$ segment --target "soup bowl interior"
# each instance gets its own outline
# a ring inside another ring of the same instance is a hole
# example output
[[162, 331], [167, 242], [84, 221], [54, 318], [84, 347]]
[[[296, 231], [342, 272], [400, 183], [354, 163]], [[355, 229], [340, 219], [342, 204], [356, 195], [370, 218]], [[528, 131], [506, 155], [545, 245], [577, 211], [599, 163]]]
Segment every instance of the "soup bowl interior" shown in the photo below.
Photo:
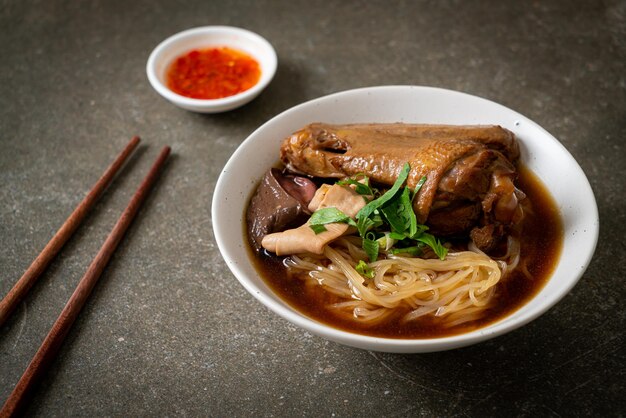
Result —
[[[378, 351], [412, 353], [439, 351], [470, 345], [511, 331], [529, 322], [545, 312], [567, 294], [580, 278], [591, 260], [598, 237], [598, 215], [596, 203], [589, 183], [582, 170], [571, 155], [552, 135], [524, 116], [501, 105], [478, 97], [443, 89], [414, 86], [382, 86], [347, 91], [330, 95], [304, 103], [282, 113], [261, 126], [244, 141], [232, 156], [224, 168], [217, 183], [212, 204], [213, 227], [217, 243], [226, 263], [237, 279], [255, 298], [280, 316], [314, 334], [336, 342], [359, 348]], [[516, 311], [494, 323], [467, 333], [447, 337], [424, 339], [394, 339], [374, 337], [342, 331], [307, 317], [294, 309], [276, 295], [262, 279], [253, 266], [245, 234], [245, 209], [252, 194], [266, 170], [277, 163], [280, 143], [289, 134], [312, 122], [338, 123], [390, 123], [394, 122], [467, 125], [498, 124], [514, 132], [520, 141], [523, 163], [539, 177], [554, 198], [563, 220], [564, 236], [562, 252], [552, 275], [543, 288], [529, 301]]]

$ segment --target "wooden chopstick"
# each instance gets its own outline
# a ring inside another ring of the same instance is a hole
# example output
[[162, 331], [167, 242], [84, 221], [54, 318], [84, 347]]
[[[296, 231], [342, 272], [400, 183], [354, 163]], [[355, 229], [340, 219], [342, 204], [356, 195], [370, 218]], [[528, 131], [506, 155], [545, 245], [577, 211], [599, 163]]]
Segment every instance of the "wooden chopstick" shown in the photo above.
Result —
[[135, 193], [96, 256], [81, 279], [72, 295], [19, 381], [0, 411], [0, 418], [10, 417], [17, 415], [25, 405], [26, 400], [33, 387], [39, 380], [55, 356], [97, 281], [127, 229], [147, 196], [170, 152], [170, 148], [166, 146], [162, 150], [157, 159]]
[[134, 136], [88, 193], [48, 243], [5, 297], [0, 302], [0, 327], [2, 326], [48, 265], [75, 231], [110, 183], [125, 161], [134, 150], [140, 141], [139, 137]]

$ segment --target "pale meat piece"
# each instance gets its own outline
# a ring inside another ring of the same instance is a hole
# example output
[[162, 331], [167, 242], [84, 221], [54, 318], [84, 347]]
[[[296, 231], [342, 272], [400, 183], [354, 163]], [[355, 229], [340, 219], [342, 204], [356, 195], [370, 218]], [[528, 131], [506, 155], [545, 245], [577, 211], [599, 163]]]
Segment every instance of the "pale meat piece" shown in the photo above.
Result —
[[429, 225], [433, 233], [445, 236], [467, 236], [471, 231], [481, 229], [481, 238], [477, 244], [484, 250], [490, 250], [504, 233], [504, 227], [518, 222], [522, 218], [521, 208], [517, 202], [525, 196], [512, 184], [518, 175], [515, 165], [519, 157], [519, 146], [513, 133], [499, 126], [470, 126], [391, 124], [369, 124], [335, 125], [316, 123], [307, 126], [283, 140], [280, 152], [281, 160], [291, 171], [317, 177], [341, 178], [363, 173], [376, 182], [387, 185], [394, 183], [404, 164], [408, 162], [411, 167], [407, 183], [412, 189], [424, 175], [427, 179], [414, 203], [414, 208], [419, 222]]
[[[332, 223], [324, 225], [327, 230], [317, 234], [311, 229], [308, 221], [300, 227], [266, 235], [262, 240], [262, 246], [267, 250], [279, 255], [286, 255], [306, 253], [322, 254], [325, 245], [348, 232], [351, 228], [346, 223]], [[354, 191], [351, 187], [336, 185], [324, 185], [318, 189], [309, 206], [309, 210], [314, 211], [328, 207], [335, 207], [350, 217], [354, 218], [358, 212], [366, 203], [363, 197]]]

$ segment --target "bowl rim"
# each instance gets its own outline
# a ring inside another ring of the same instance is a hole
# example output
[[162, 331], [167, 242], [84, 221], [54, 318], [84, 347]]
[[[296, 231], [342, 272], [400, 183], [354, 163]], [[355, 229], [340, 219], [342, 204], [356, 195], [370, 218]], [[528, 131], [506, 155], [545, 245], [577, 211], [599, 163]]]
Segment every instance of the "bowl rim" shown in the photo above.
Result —
[[[260, 126], [243, 141], [231, 156], [221, 172], [214, 190], [212, 205], [212, 222], [216, 243], [228, 267], [245, 289], [264, 305], [283, 318], [296, 325], [321, 337], [350, 346], [377, 351], [410, 353], [442, 351], [472, 345], [504, 334], [523, 326], [542, 315], [560, 301], [579, 281], [589, 264], [596, 249], [599, 233], [599, 218], [596, 200], [588, 180], [582, 169], [575, 159], [559, 141], [534, 121], [503, 105], [481, 97], [453, 90], [435, 87], [408, 85], [383, 85], [346, 90], [319, 97], [299, 104], [280, 113]], [[246, 152], [246, 145], [255, 139], [259, 133], [279, 120], [299, 111], [304, 107], [315, 106], [321, 102], [329, 100], [337, 101], [341, 95], [359, 94], [383, 90], [408, 89], [429, 92], [453, 93], [488, 103], [514, 115], [517, 119], [526, 123], [538, 130], [560, 147], [565, 157], [579, 170], [586, 182], [580, 185], [581, 189], [586, 188], [591, 200], [589, 217], [594, 219], [587, 232], [590, 236], [587, 242], [591, 244], [585, 258], [577, 261], [582, 267], [567, 283], [543, 301], [538, 308], [522, 314], [513, 321], [506, 320], [521, 310], [541, 293], [541, 290], [523, 306], [493, 323], [469, 332], [450, 336], [430, 338], [400, 339], [377, 337], [354, 333], [338, 329], [315, 320], [287, 305], [278, 303], [267, 295], [250, 280], [234, 258], [226, 249], [225, 226], [219, 221], [223, 208], [214, 197], [226, 192], [226, 172], [234, 171], [236, 162], [242, 154]]]
[[[151, 52], [146, 65], [146, 73], [152, 87], [162, 96], [170, 101], [184, 106], [195, 107], [223, 107], [237, 103], [249, 97], [253, 98], [266, 88], [275, 75], [277, 67], [277, 55], [275, 49], [268, 40], [256, 33], [244, 28], [222, 25], [209, 25], [190, 28], [174, 34], [160, 42]], [[259, 81], [250, 88], [234, 95], [216, 99], [199, 99], [186, 97], [172, 91], [161, 81], [156, 72], [156, 66], [160, 55], [177, 42], [183, 39], [202, 34], [237, 34], [259, 43], [262, 47], [258, 53], [268, 59], [269, 66], [263, 67]]]

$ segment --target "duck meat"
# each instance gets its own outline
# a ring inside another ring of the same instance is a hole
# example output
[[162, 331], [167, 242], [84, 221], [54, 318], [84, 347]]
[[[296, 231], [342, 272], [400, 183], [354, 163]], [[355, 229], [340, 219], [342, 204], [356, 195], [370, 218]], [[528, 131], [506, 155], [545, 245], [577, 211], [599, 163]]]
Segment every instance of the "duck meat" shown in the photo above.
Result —
[[522, 220], [523, 214], [519, 202], [526, 196], [513, 185], [518, 175], [516, 167], [520, 154], [519, 145], [513, 133], [499, 126], [422, 125], [401, 123], [333, 125], [314, 122], [284, 139], [280, 151], [280, 158], [289, 171], [314, 177], [341, 178], [363, 173], [379, 184], [391, 186], [407, 161], [411, 168], [406, 184], [413, 189], [424, 175], [426, 180], [414, 202], [414, 209], [419, 222], [429, 226], [432, 233], [446, 237], [472, 237], [478, 247], [489, 252], [507, 232], [508, 228]]

